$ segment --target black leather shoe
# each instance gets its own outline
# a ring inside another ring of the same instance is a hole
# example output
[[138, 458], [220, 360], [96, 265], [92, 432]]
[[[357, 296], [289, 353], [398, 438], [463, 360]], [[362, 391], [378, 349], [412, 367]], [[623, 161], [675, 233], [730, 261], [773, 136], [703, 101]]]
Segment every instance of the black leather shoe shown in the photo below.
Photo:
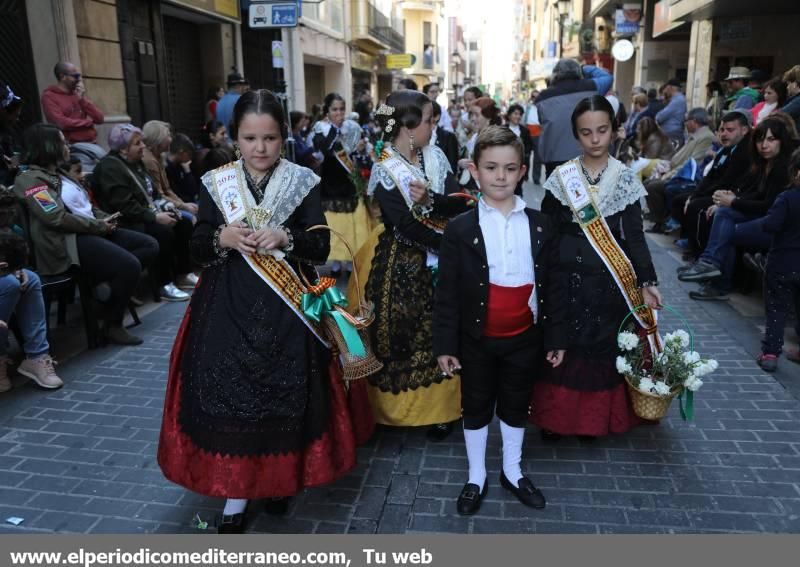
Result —
[[245, 529], [245, 513], [237, 513], [239, 514], [227, 515], [222, 515], [220, 523], [218, 525], [218, 534], [243, 534]]
[[562, 435], [559, 434], [546, 429], [540, 429], [540, 435], [543, 442], [550, 443], [555, 443], [561, 440]]
[[474, 515], [480, 508], [482, 502], [488, 491], [488, 481], [485, 481], [482, 492], [477, 485], [473, 483], [467, 483], [463, 488], [457, 500], [457, 511], [459, 515], [465, 516]]
[[540, 490], [536, 488], [528, 478], [523, 476], [518, 483], [518, 487], [513, 485], [508, 479], [503, 472], [501, 472], [500, 481], [503, 487], [513, 493], [522, 504], [529, 507], [537, 509], [543, 509], [546, 505], [546, 501]]
[[289, 500], [288, 496], [283, 498], [271, 498], [264, 501], [264, 510], [267, 514], [281, 516], [288, 514], [289, 504]]
[[448, 437], [452, 433], [453, 429], [453, 421], [448, 423], [438, 424], [430, 426], [426, 433], [427, 438], [432, 441], [442, 441]]

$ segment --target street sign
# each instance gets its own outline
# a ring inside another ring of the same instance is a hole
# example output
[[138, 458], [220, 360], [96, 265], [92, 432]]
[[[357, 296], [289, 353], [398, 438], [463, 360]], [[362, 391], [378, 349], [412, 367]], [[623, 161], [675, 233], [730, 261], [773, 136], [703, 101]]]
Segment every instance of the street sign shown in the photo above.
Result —
[[296, 27], [298, 24], [298, 2], [272, 2], [252, 3], [249, 8], [249, 24], [250, 28], [281, 28]]
[[394, 54], [386, 56], [386, 65], [387, 69], [402, 69], [412, 67], [416, 61], [416, 57], [412, 54]]

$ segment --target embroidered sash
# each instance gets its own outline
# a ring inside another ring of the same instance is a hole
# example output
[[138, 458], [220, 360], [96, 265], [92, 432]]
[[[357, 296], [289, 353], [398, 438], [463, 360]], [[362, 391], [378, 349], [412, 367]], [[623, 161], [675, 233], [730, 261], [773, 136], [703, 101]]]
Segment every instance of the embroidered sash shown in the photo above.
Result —
[[585, 179], [574, 160], [556, 168], [567, 200], [576, 220], [592, 246], [608, 269], [639, 325], [646, 331], [652, 353], [663, 351], [661, 339], [657, 332], [657, 313], [650, 308], [638, 310], [633, 309], [644, 303], [641, 292], [637, 285], [637, 278], [633, 266], [615, 238], [604, 218], [600, 213], [591, 193], [591, 188], [587, 186]]
[[347, 172], [350, 176], [354, 170], [354, 166], [346, 150], [342, 148], [340, 142], [337, 141], [334, 145], [333, 152], [335, 157], [337, 161]]
[[[286, 220], [308, 194], [319, 182], [319, 178], [309, 170], [282, 159], [265, 188], [263, 201], [258, 205], [247, 186], [241, 161], [234, 162], [205, 174], [203, 182], [228, 224], [244, 221], [253, 229], [278, 227]], [[307, 290], [303, 282], [285, 260], [285, 252], [278, 250], [272, 250], [250, 256], [242, 255], [251, 268], [292, 310], [325, 346], [329, 346], [321, 325], [305, 316], [302, 309], [302, 296]]]

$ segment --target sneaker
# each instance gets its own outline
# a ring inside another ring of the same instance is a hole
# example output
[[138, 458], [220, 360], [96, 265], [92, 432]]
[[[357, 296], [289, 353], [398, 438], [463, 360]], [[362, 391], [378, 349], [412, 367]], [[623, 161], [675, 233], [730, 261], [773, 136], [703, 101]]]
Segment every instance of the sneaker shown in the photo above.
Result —
[[143, 343], [143, 339], [128, 332], [125, 328], [120, 325], [109, 326], [106, 332], [107, 339], [113, 344], [128, 346], [135, 346]]
[[63, 382], [54, 370], [55, 362], [48, 354], [34, 359], [26, 358], [19, 366], [17, 370], [18, 373], [35, 381], [40, 387], [48, 389], [56, 389], [63, 386]]
[[8, 358], [4, 356], [0, 358], [0, 393], [6, 392], [12, 389], [12, 384], [8, 376], [8, 368], [7, 370]]
[[758, 365], [766, 372], [774, 372], [777, 368], [777, 356], [772, 354], [761, 354], [757, 359]]
[[703, 260], [700, 260], [686, 271], [679, 273], [678, 278], [680, 281], [687, 282], [701, 282], [722, 276], [722, 274], [720, 269], [714, 265]]
[[699, 291], [693, 291], [689, 293], [689, 297], [694, 300], [705, 301], [727, 301], [729, 298], [729, 293], [721, 291], [709, 283], [705, 283]]
[[689, 246], [689, 244], [688, 239], [679, 239], [674, 242], [676, 246], [682, 250], [688, 250]]
[[679, 275], [686, 272], [694, 267], [695, 262], [691, 262], [682, 266], [678, 267], [676, 271]]
[[664, 228], [665, 233], [670, 233], [675, 231], [681, 228], [681, 223], [674, 219], [675, 218], [670, 217], [666, 222]]
[[196, 286], [199, 280], [198, 276], [193, 273], [189, 273], [179, 277], [176, 281], [176, 286], [181, 289], [193, 290]]
[[160, 293], [162, 299], [166, 301], [171, 301], [176, 302], [187, 301], [191, 298], [189, 294], [177, 288], [172, 282], [163, 286]]

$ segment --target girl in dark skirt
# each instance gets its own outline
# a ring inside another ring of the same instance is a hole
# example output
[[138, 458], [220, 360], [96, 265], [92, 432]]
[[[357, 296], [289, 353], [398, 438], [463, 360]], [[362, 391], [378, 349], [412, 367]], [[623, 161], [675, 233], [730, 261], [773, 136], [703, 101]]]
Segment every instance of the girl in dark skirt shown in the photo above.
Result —
[[252, 91], [242, 96], [235, 106], [231, 133], [244, 158], [204, 175], [198, 222], [191, 242], [194, 259], [206, 267], [178, 333], [171, 357], [158, 460], [167, 479], [205, 495], [227, 498], [219, 533], [240, 533], [244, 530], [245, 510], [249, 499], [270, 498], [272, 511], [285, 511], [287, 498], [310, 486], [332, 482], [354, 467], [357, 432], [367, 437], [372, 428], [365, 387], [356, 385], [345, 393], [338, 364], [317, 327], [304, 317], [297, 304], [302, 288], [299, 271], [325, 262], [330, 246], [327, 232], [305, 232], [308, 227], [324, 222], [316, 174], [279, 157], [286, 130], [281, 103], [268, 91]]
[[[564, 363], [556, 368], [546, 363], [533, 392], [531, 421], [540, 427], [545, 438], [556, 440], [561, 434], [593, 437], [625, 432], [640, 422], [633, 412], [622, 375], [617, 372], [615, 361], [619, 351], [616, 340], [618, 327], [629, 310], [623, 291], [577, 221], [565, 189], [559, 167], [543, 185], [548, 191], [542, 208], [561, 226], [560, 267], [555, 277], [560, 278], [569, 295], [569, 341]], [[598, 96], [585, 99], [578, 104], [572, 116], [573, 133], [583, 148], [583, 154], [561, 167], [576, 169], [618, 246], [621, 260], [629, 262], [635, 272], [638, 301], [656, 309], [661, 303], [654, 269], [643, 231], [640, 198], [646, 194], [641, 182], [632, 170], [607, 154], [613, 131], [614, 112], [607, 100]]]

